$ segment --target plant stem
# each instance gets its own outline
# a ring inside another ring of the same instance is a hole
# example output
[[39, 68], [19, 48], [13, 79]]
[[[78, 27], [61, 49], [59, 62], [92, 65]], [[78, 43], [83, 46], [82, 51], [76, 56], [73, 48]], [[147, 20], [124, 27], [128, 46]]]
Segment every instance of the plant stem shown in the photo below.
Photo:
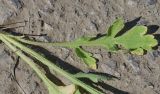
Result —
[[55, 94], [62, 94], [58, 89], [58, 87], [48, 79], [44, 73], [39, 70], [39, 69], [33, 61], [34, 60], [32, 60], [22, 53], [22, 51], [21, 51], [8, 42], [8, 41], [1, 36], [0, 35], [0, 39], [14, 52], [23, 60], [33, 69], [42, 80], [47, 87], [53, 91], [57, 93]]
[[7, 36], [12, 37], [19, 41], [24, 43], [38, 46], [43, 46], [41, 47], [45, 46], [49, 46], [47, 45], [58, 47], [63, 47], [72, 48], [76, 48], [80, 46], [93, 46], [91, 47], [96, 46], [100, 46], [103, 44], [101, 42], [97, 43], [97, 40], [89, 41], [87, 41], [76, 43], [74, 41], [68, 42], [54, 42], [56, 43], [50, 42], [42, 42], [38, 41], [40, 42], [25, 39], [22, 38], [24, 37], [18, 36], [9, 35]]
[[22, 50], [35, 58], [41, 62], [46, 65], [50, 68], [53, 69], [53, 70], [61, 75], [62, 75], [71, 81], [75, 84], [79, 86], [80, 86], [85, 89], [92, 94], [103, 94], [103, 93], [99, 91], [84, 83], [79, 80], [72, 75], [73, 74], [68, 73], [60, 68], [58, 67], [50, 61], [45, 58], [34, 51], [21, 44], [13, 39], [9, 37], [4, 35], [5, 34], [1, 34], [2, 37], [3, 35], [3, 37], [14, 45], [21, 49]]

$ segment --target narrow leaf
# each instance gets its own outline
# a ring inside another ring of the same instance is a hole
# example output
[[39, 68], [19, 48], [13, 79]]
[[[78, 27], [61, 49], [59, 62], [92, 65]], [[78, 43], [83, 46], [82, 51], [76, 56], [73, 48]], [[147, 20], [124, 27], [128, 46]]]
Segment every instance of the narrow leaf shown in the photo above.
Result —
[[85, 78], [89, 79], [94, 82], [96, 83], [100, 81], [110, 80], [112, 78], [110, 78], [106, 76], [97, 74], [89, 73], [83, 73], [81, 72], [74, 75], [76, 78]]

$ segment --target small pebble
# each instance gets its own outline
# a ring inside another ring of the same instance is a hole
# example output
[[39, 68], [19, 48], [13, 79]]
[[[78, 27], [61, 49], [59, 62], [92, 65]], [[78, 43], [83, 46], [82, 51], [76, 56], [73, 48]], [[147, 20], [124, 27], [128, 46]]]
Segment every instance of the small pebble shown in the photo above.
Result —
[[102, 60], [102, 58], [101, 54], [95, 54], [92, 56], [99, 60]]
[[121, 75], [119, 74], [121, 73], [115, 72], [114, 75], [119, 78], [120, 78]]
[[44, 23], [44, 30], [47, 30], [50, 31], [54, 29], [51, 27], [52, 26], [46, 23]]

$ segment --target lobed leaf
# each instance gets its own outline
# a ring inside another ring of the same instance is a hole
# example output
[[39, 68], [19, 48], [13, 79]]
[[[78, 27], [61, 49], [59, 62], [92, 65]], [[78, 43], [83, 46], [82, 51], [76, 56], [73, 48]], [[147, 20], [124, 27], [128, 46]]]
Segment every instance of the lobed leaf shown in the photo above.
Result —
[[71, 42], [55, 43], [49, 43], [35, 42], [26, 40], [19, 38], [15, 38], [19, 41], [30, 44], [35, 45], [42, 45], [46, 44], [54, 46], [59, 46], [63, 47], [74, 48], [76, 52], [77, 56], [78, 56], [83, 59], [83, 61], [90, 67], [88, 68], [96, 69], [97, 66], [96, 65], [95, 60], [90, 53], [87, 52], [80, 48], [78, 47], [83, 46], [90, 46], [88, 47], [99, 46], [105, 48], [110, 52], [115, 52], [121, 48], [118, 48], [119, 45], [123, 48], [130, 51], [133, 54], [142, 55], [144, 54], [144, 50], [149, 51], [155, 46], [159, 43], [157, 42], [156, 38], [155, 40], [153, 35], [150, 35], [146, 34], [147, 30], [147, 27], [143, 26], [135, 26], [125, 33], [123, 35], [116, 37], [115, 36], [123, 29], [124, 25], [124, 21], [122, 19], [118, 19], [109, 27], [108, 32], [108, 34], [106, 35], [93, 40], [93, 38], [89, 37], [82, 37], [76, 40]]
[[123, 19], [119, 18], [121, 19], [118, 19], [109, 27], [108, 32], [108, 36], [115, 37], [118, 32], [123, 29], [124, 25], [124, 23]]
[[[140, 55], [142, 55], [144, 51], [142, 50], [146, 50], [148, 51], [152, 49], [152, 47], [156, 46], [157, 44], [157, 40], [155, 40], [153, 35], [146, 35], [147, 29], [147, 27], [143, 26], [136, 26], [134, 27], [127, 32], [121, 36], [116, 38], [116, 43], [121, 45], [125, 48], [129, 50], [133, 50], [131, 49], [135, 50], [131, 53], [136, 53]], [[140, 53], [137, 53], [138, 52]]]

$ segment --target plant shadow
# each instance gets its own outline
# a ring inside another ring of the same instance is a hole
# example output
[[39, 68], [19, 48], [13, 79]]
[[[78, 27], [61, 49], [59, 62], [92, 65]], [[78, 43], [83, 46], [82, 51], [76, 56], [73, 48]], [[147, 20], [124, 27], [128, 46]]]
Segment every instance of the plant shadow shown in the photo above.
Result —
[[[56, 56], [55, 56], [50, 52], [44, 48], [37, 46], [33, 46], [32, 44], [31, 49], [32, 49], [42, 55], [44, 56], [42, 57], [44, 57], [52, 62], [62, 69], [72, 74], [78, 73], [79, 72], [83, 72], [81, 70], [73, 66], [62, 60]], [[50, 68], [49, 70], [48, 66], [45, 65], [39, 62], [37, 64], [42, 67], [43, 67], [44, 71], [45, 69], [46, 75], [52, 82], [53, 82], [58, 85], [64, 85], [64, 83], [59, 79], [55, 76], [54, 75], [53, 73], [52, 75]]]
[[[105, 94], [105, 91], [109, 91], [113, 93], [114, 94], [130, 94], [128, 92], [121, 90], [112, 86], [101, 81], [100, 81], [97, 83], [95, 83], [88, 79], [82, 78], [80, 78], [81, 82], [82, 80], [83, 82], [88, 84], [98, 90], [104, 93]], [[84, 91], [85, 91], [85, 90], [84, 89]]]
[[[79, 69], [78, 69], [64, 61], [57, 57], [51, 54], [51, 52], [50, 52], [44, 48], [37, 46], [32, 46], [32, 50], [33, 49], [36, 51], [40, 51], [45, 57], [46, 58], [51, 61], [53, 62], [57, 61], [55, 62], [59, 62], [58, 63], [57, 67], [58, 66], [64, 70], [72, 74], [77, 74], [75, 73], [83, 72]], [[62, 82], [55, 76], [51, 73], [48, 67], [43, 64], [39, 63], [38, 64], [44, 68], [46, 72], [46, 76], [52, 81], [54, 82], [56, 81], [55, 85], [56, 84], [61, 85], [64, 85], [63, 82]], [[114, 94], [118, 94], [118, 93], [115, 92], [119, 92], [119, 94], [121, 94], [129, 94], [124, 91], [122, 91], [106, 84], [105, 83], [101, 84], [103, 83], [99, 84], [98, 82], [97, 86], [98, 85], [105, 89], [106, 90], [108, 90], [114, 93]], [[94, 86], [92, 81], [89, 80], [84, 78], [84, 79], [81, 78], [80, 80], [89, 85], [97, 89], [98, 90], [102, 91], [101, 89]], [[113, 79], [111, 78], [120, 79], [116, 77], [109, 74], [103, 73], [91, 72], [92, 74], [96, 74], [105, 76], [109, 78], [110, 80]], [[106, 86], [111, 87], [109, 88], [105, 88]]]
[[108, 84], [102, 83], [104, 82], [98, 82], [100, 83], [96, 83], [101, 86], [103, 87], [101, 88], [105, 88], [103, 89], [108, 90], [115, 94], [130, 94], [128, 92], [124, 91], [123, 91], [112, 86]]
[[131, 21], [125, 23], [124, 28], [119, 32], [118, 33], [115, 37], [121, 36], [122, 35], [133, 27], [137, 25], [138, 21], [142, 18], [140, 17], [137, 18]]

